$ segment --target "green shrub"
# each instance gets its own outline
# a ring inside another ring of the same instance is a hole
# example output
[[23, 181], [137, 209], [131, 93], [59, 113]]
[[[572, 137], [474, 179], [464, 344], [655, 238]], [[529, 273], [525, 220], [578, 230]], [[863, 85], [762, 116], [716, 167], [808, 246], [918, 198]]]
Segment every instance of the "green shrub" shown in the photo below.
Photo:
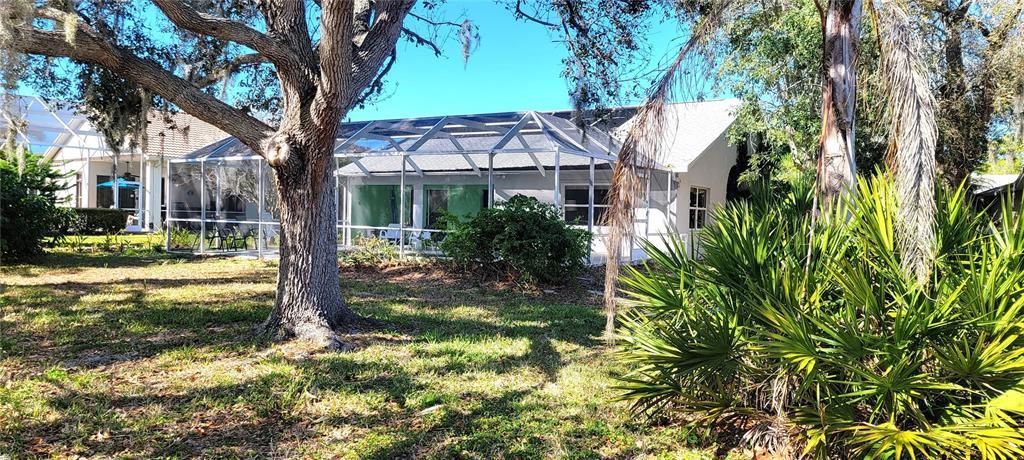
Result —
[[78, 218], [73, 227], [74, 232], [86, 234], [115, 234], [125, 229], [129, 211], [119, 209], [97, 208], [74, 208]]
[[517, 195], [507, 201], [486, 209], [464, 222], [450, 218], [446, 219], [450, 231], [441, 243], [441, 250], [457, 264], [479, 270], [496, 270], [512, 272], [529, 280], [547, 283], [562, 282], [578, 274], [586, 267], [590, 238], [589, 232], [571, 227], [562, 218], [557, 208], [540, 202], [535, 198]]
[[185, 227], [173, 227], [170, 232], [170, 248], [173, 250], [189, 250], [198, 249], [198, 244], [199, 232]]
[[342, 260], [358, 267], [381, 267], [394, 264], [398, 260], [399, 254], [397, 246], [386, 239], [375, 237], [369, 237], [357, 236], [354, 240], [355, 249], [344, 256]]
[[69, 210], [57, 207], [56, 192], [66, 188], [64, 177], [47, 164], [40, 164], [35, 155], [30, 155], [24, 162], [24, 170], [19, 173], [17, 163], [0, 159], [0, 256], [6, 261], [24, 260], [43, 253], [42, 243], [45, 238], [60, 239], [68, 229], [73, 213]]
[[704, 260], [687, 260], [681, 241], [671, 240], [665, 249], [643, 244], [653, 258], [647, 266], [625, 270], [623, 288], [632, 305], [623, 316], [620, 358], [632, 367], [620, 386], [638, 412], [683, 412], [696, 417], [697, 423], [744, 428], [748, 442], [786, 456], [811, 456], [819, 458], [1024, 458], [1024, 219], [1005, 206], [998, 225], [984, 213], [971, 210], [964, 189], [938, 192], [936, 263], [930, 283], [921, 287], [902, 273], [894, 224], [896, 203], [890, 184], [877, 179], [860, 182], [854, 202], [819, 216], [810, 241], [809, 192], [774, 194], [728, 205], [715, 214], [715, 224], [703, 232]]

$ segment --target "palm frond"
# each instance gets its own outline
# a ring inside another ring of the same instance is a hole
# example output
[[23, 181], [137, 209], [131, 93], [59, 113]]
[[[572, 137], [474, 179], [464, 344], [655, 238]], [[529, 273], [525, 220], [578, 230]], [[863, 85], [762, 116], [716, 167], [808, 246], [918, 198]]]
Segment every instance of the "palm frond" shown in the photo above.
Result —
[[616, 285], [618, 276], [622, 242], [624, 238], [632, 238], [634, 232], [635, 210], [652, 172], [665, 156], [664, 137], [669, 117], [668, 105], [675, 91], [680, 85], [684, 74], [682, 70], [689, 56], [695, 51], [706, 45], [721, 26], [720, 21], [725, 10], [732, 4], [734, 0], [716, 0], [712, 2], [708, 12], [692, 30], [690, 37], [681, 48], [662, 76], [651, 89], [645, 102], [639, 107], [620, 150], [614, 168], [608, 196], [609, 206], [603, 217], [604, 224], [610, 227], [606, 244], [608, 256], [604, 289], [604, 302], [607, 318], [605, 336], [609, 341], [614, 337], [616, 302]]
[[935, 115], [935, 104], [922, 57], [919, 53], [922, 46], [909, 17], [897, 1], [881, 0], [880, 10], [876, 12], [882, 52], [882, 68], [886, 93], [886, 101], [889, 120], [890, 150], [889, 154], [890, 168], [895, 171], [896, 190], [899, 206], [896, 221], [902, 268], [908, 277], [923, 285], [928, 282], [934, 262], [936, 241], [935, 230], [935, 193], [934, 189], [936, 169], [935, 153], [937, 134]]

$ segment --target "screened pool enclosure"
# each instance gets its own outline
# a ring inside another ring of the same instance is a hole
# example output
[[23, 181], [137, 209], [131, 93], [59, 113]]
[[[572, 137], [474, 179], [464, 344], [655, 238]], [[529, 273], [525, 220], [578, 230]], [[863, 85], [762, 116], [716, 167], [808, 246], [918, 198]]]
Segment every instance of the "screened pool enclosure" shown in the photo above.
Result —
[[[599, 222], [606, 205], [605, 198], [619, 144], [610, 135], [595, 127], [581, 130], [570, 121], [551, 114], [527, 112], [345, 123], [341, 126], [335, 150], [335, 175], [338, 210], [337, 232], [340, 251], [355, 248], [366, 238], [383, 238], [395, 244], [401, 253], [438, 254], [438, 244], [445, 236], [439, 217], [446, 214], [463, 219], [518, 194], [533, 196], [560, 209], [565, 218], [595, 234], [591, 260], [598, 263], [606, 257]], [[248, 253], [259, 256], [276, 253], [279, 243], [279, 211], [276, 187], [268, 163], [234, 138], [209, 145], [183, 158], [168, 161], [167, 250], [178, 252], [203, 253]], [[672, 173], [666, 169], [650, 176], [643, 208], [637, 210], [637, 234], [649, 236], [671, 227], [673, 199]], [[633, 249], [627, 248], [622, 257], [633, 257]]]

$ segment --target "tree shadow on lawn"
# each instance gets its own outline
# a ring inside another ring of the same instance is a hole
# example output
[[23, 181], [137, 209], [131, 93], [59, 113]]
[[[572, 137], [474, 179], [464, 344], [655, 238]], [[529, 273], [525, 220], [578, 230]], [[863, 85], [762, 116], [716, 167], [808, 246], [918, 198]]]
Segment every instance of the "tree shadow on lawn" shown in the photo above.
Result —
[[59, 269], [63, 273], [79, 273], [87, 269], [96, 268], [145, 267], [156, 264], [171, 262], [183, 263], [200, 262], [202, 258], [190, 255], [170, 254], [163, 253], [159, 254], [133, 255], [110, 253], [81, 253], [60, 251], [62, 252], [50, 252], [37, 258], [16, 265], [0, 266], [0, 274], [6, 274], [27, 277], [37, 277], [45, 274], [39, 269]]
[[[54, 421], [30, 421], [19, 427], [0, 430], [0, 450], [43, 456], [70, 453], [69, 448], [88, 455], [156, 457], [261, 457], [294, 455], [306, 445], [332, 450], [332, 444], [343, 443], [362, 458], [380, 459], [421, 457], [448, 458], [474, 453], [486, 456], [539, 457], [552, 448], [545, 439], [559, 422], [542, 402], [528, 400], [535, 389], [513, 389], [491, 394], [468, 392], [457, 394], [458, 401], [432, 412], [424, 412], [422, 407], [408, 404], [409, 395], [427, 388], [400, 366], [381, 365], [372, 361], [357, 362], [337, 353], [329, 359], [298, 363], [296, 375], [275, 372], [243, 381], [195, 389], [177, 394], [163, 394], [156, 390], [141, 394], [112, 396], [103, 392], [66, 387], [45, 403], [63, 414]], [[327, 393], [372, 394], [383, 395], [382, 403], [369, 412], [352, 412], [316, 419], [302, 409]], [[330, 439], [332, 427], [354, 430], [349, 439]]]
[[[589, 305], [550, 303], [543, 299], [512, 292], [481, 292], [477, 289], [448, 288], [441, 299], [437, 299], [434, 288], [380, 281], [369, 297], [359, 297], [357, 291], [349, 301], [357, 313], [395, 328], [416, 338], [417, 342], [438, 343], [453, 340], [486, 342], [495, 338], [525, 338], [530, 342], [525, 356], [488, 363], [489, 370], [499, 371], [527, 364], [543, 372], [549, 382], [557, 380], [558, 372], [565, 363], [554, 345], [555, 340], [588, 348], [602, 345], [597, 336], [603, 328], [603, 315], [596, 307]], [[431, 353], [436, 356], [452, 358], [460, 353], [455, 350], [424, 351], [420, 349], [419, 354]], [[448, 359], [450, 367], [441, 370], [448, 372], [457, 372], [467, 367], [456, 360]], [[465, 306], [487, 316], [480, 318], [460, 316], [468, 312], [458, 310]], [[380, 292], [389, 293], [382, 296], [374, 295]]]
[[[240, 276], [209, 278], [200, 281], [180, 279], [143, 279], [90, 283], [62, 283], [14, 287], [3, 297], [8, 313], [22, 316], [22, 322], [0, 320], [0, 330], [4, 330], [3, 351], [9, 356], [22, 359], [26, 368], [42, 369], [58, 360], [63, 367], [87, 368], [146, 358], [183, 345], [194, 346], [252, 344], [269, 345], [269, 340], [251, 335], [252, 327], [267, 316], [273, 293], [254, 293], [234, 297], [229, 301], [217, 298], [200, 301], [178, 302], [171, 300], [150, 300], [147, 291], [153, 288], [182, 288], [199, 284], [212, 285], [266, 281], [255, 275]], [[119, 300], [107, 302], [83, 301], [84, 296], [113, 293]], [[44, 324], [40, 328], [32, 324], [37, 317]]]
[[303, 402], [305, 387], [295, 385], [291, 377], [281, 373], [270, 373], [243, 381], [194, 389], [181, 393], [165, 392], [157, 389], [138, 394], [112, 396], [101, 391], [85, 390], [63, 386], [58, 395], [48, 398], [45, 404], [63, 413], [55, 420], [44, 422], [32, 421], [6, 433], [0, 428], [0, 453], [5, 448], [18, 452], [42, 455], [67, 454], [66, 449], [74, 448], [90, 455], [111, 456], [126, 455], [139, 458], [212, 456], [257, 458], [272, 454], [281, 439], [303, 435], [297, 425], [296, 408]]
[[[419, 377], [458, 379], [464, 374], [483, 371], [508, 376], [525, 367], [537, 369], [547, 382], [557, 381], [565, 360], [556, 347], [556, 341], [586, 347], [597, 347], [604, 317], [594, 305], [553, 302], [520, 292], [380, 280], [369, 284], [343, 280], [343, 292], [370, 329], [399, 331], [412, 337], [408, 340], [371, 339], [365, 347], [412, 348], [413, 358], [442, 363], [425, 365], [414, 375], [402, 361], [356, 358], [359, 353], [325, 353], [286, 363], [296, 368], [300, 377], [274, 373], [241, 381], [190, 390], [181, 394], [164, 394], [157, 388], [143, 390], [143, 394], [125, 395], [63, 387], [45, 403], [61, 412], [56, 421], [32, 421], [11, 430], [0, 429], [0, 447], [6, 444], [16, 452], [52, 454], [63, 446], [79, 444], [89, 453], [174, 456], [210, 455], [236, 457], [282, 455], [281, 446], [302, 446], [302, 440], [336, 424], [374, 433], [376, 441], [366, 441], [358, 454], [372, 458], [408, 457], [434, 449], [432, 456], [460, 456], [464, 450], [490, 455], [521, 449], [524, 457], [543, 447], [543, 427], [520, 427], [515, 420], [526, 410], [539, 420], [546, 411], [522, 400], [540, 389], [499, 390], [496, 395], [462, 392], [445, 396], [473, 402], [469, 407], [454, 407], [424, 416], [409, 396], [431, 390]], [[14, 330], [15, 355], [39, 372], [55, 359], [82, 359], [98, 354], [117, 355], [117, 364], [194, 346], [237, 348], [247, 359], [260, 361], [258, 351], [271, 343], [251, 337], [250, 328], [264, 319], [274, 298], [271, 292], [192, 302], [148, 298], [147, 287], [182, 288], [198, 283], [194, 280], [148, 278], [94, 283], [60, 283], [12, 288], [35, 291], [42, 298], [61, 299], [51, 310], [56, 322], [42, 334], [22, 324], [0, 324], [6, 334]], [[313, 422], [301, 410], [311, 394], [343, 393], [378, 398], [386, 404], [368, 411], [336, 415]], [[486, 354], [481, 358], [461, 359], [459, 349], [433, 346], [446, 343], [486, 343], [497, 338], [526, 339], [529, 345], [524, 355]], [[83, 301], [84, 296], [118, 288], [124, 308]], [[239, 275], [200, 280], [205, 284], [267, 282], [265, 275]], [[15, 295], [10, 307], [26, 310], [44, 308]], [[89, 368], [99, 361], [84, 360], [78, 368]], [[488, 431], [493, 423], [504, 427], [502, 432]]]

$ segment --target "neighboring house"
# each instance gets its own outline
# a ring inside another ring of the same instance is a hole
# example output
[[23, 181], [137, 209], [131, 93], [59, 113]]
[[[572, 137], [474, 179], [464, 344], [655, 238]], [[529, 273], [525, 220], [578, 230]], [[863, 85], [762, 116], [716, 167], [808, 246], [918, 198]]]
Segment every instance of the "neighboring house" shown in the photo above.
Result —
[[[635, 108], [619, 108], [610, 121], [594, 124], [582, 131], [570, 122], [571, 112], [514, 112], [343, 123], [336, 146], [340, 244], [349, 245], [359, 235], [376, 235], [399, 241], [413, 249], [423, 249], [423, 242], [430, 240], [442, 211], [462, 218], [519, 193], [559, 206], [566, 218], [601, 235], [605, 229], [599, 225], [605, 208], [613, 163]], [[663, 162], [650, 178], [648, 198], [636, 211], [637, 233], [654, 237], [666, 231], [684, 235], [688, 242], [709, 222], [711, 209], [725, 201], [729, 172], [736, 162], [737, 150], [726, 138], [739, 104], [735, 99], [671, 104], [663, 146]], [[266, 164], [235, 139], [226, 139], [171, 162], [171, 224], [205, 232], [227, 225], [250, 234], [255, 227], [276, 235], [276, 200]], [[222, 249], [218, 238], [196, 242], [192, 250]], [[604, 255], [603, 238], [596, 238], [592, 254], [598, 263]], [[259, 249], [273, 249], [273, 243], [265, 243]]]
[[[181, 157], [201, 147], [228, 137], [226, 133], [185, 113], [166, 114], [154, 111], [149, 116], [146, 148], [130, 150], [126, 147], [118, 157], [116, 174], [121, 180], [114, 181], [114, 156], [101, 134], [97, 132], [86, 117], [36, 97], [21, 97], [16, 100], [16, 108], [26, 124], [19, 132], [19, 140], [30, 145], [33, 152], [41, 155], [58, 170], [68, 174], [69, 188], [62, 193], [64, 206], [74, 207], [122, 208], [133, 212], [142, 230], [158, 230], [162, 228], [164, 199], [164, 166], [167, 160]], [[0, 131], [6, 130], [8, 123], [0, 121]]]

